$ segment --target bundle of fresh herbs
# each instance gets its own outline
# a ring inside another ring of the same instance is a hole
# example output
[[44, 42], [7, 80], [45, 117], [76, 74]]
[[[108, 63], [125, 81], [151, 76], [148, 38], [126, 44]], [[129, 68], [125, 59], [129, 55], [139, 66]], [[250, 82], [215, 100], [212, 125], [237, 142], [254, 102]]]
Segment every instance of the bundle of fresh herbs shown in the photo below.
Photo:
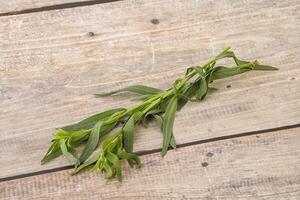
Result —
[[[120, 181], [122, 177], [121, 163], [120, 160], [127, 160], [130, 166], [135, 165], [139, 167], [141, 162], [138, 156], [133, 153], [133, 142], [135, 126], [142, 123], [148, 123], [151, 119], [156, 120], [161, 130], [163, 137], [163, 143], [161, 155], [165, 156], [169, 148], [176, 148], [175, 139], [173, 133], [173, 126], [176, 112], [180, 110], [188, 101], [202, 101], [210, 89], [209, 84], [216, 80], [236, 75], [253, 70], [275, 70], [278, 68], [259, 64], [258, 60], [252, 61], [247, 61], [238, 59], [230, 48], [225, 48], [220, 54], [210, 60], [205, 65], [189, 67], [184, 76], [175, 80], [171, 87], [165, 91], [147, 86], [139, 85], [134, 85], [112, 92], [104, 94], [96, 94], [96, 96], [101, 97], [112, 95], [121, 92], [130, 92], [139, 94], [142, 103], [130, 109], [122, 108], [117, 108], [105, 111], [94, 115], [77, 123], [57, 129], [51, 145], [48, 151], [42, 160], [42, 164], [62, 155], [75, 167], [74, 174], [89, 166], [93, 166], [93, 169], [98, 169], [106, 174], [106, 178], [110, 178], [117, 177]], [[226, 58], [234, 59], [234, 67], [218, 66], [218, 61]], [[78, 148], [81, 144], [85, 146], [78, 156], [79, 151]], [[99, 139], [108, 133], [109, 135], [102, 141]]]

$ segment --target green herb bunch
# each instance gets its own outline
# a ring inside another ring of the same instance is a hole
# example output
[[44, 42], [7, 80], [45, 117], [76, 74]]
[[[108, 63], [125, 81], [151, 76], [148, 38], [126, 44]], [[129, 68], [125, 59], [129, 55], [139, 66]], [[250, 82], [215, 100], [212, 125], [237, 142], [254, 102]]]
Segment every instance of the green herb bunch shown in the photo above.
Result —
[[[136, 165], [139, 168], [141, 163], [139, 157], [133, 153], [134, 131], [136, 125], [141, 124], [147, 124], [151, 119], [156, 120], [161, 130], [163, 137], [163, 143], [161, 155], [165, 156], [169, 148], [176, 148], [175, 138], [173, 132], [173, 126], [176, 112], [180, 110], [188, 101], [202, 101], [210, 89], [209, 84], [216, 80], [236, 75], [253, 70], [275, 70], [278, 68], [259, 64], [258, 60], [252, 61], [247, 61], [238, 59], [230, 48], [225, 48], [220, 54], [214, 57], [205, 64], [201, 66], [194, 66], [187, 69], [184, 76], [175, 80], [171, 87], [165, 91], [151, 87], [140, 85], [134, 85], [113, 92], [102, 94], [95, 94], [100, 97], [112, 95], [121, 92], [131, 92], [139, 94], [142, 103], [130, 109], [122, 108], [117, 108], [105, 111], [94, 115], [77, 123], [57, 129], [55, 133], [55, 137], [48, 151], [42, 160], [42, 164], [62, 155], [75, 167], [74, 174], [89, 166], [93, 166], [93, 169], [97, 169], [106, 174], [106, 178], [111, 178], [116, 177], [121, 181], [122, 175], [121, 164], [120, 160], [127, 160], [130, 166]], [[217, 65], [218, 61], [227, 58], [233, 59], [235, 64], [231, 67], [221, 66]], [[83, 150], [79, 151], [78, 147], [84, 145]], [[108, 135], [103, 141], [102, 137], [105, 135]]]

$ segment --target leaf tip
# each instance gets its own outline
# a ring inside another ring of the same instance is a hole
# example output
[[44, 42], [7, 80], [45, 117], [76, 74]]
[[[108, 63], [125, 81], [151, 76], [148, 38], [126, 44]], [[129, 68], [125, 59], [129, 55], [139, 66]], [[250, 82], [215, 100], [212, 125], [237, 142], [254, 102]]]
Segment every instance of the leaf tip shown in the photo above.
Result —
[[103, 95], [101, 94], [94, 94], [95, 97], [103, 97]]
[[161, 153], [161, 157], [164, 157], [166, 155], [167, 151], [166, 150], [162, 150]]

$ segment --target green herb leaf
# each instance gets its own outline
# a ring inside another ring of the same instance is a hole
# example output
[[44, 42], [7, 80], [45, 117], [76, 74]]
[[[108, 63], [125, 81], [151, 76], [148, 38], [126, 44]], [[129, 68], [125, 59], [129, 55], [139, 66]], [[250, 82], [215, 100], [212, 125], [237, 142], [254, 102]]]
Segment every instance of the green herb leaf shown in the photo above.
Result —
[[94, 154], [96, 155], [94, 155], [87, 160], [82, 164], [75, 168], [75, 169], [72, 173], [72, 175], [77, 173], [83, 169], [97, 162], [97, 160], [98, 160], [101, 153], [100, 151], [98, 152]]
[[99, 120], [105, 121], [103, 120], [118, 112], [126, 110], [127, 109], [121, 108], [115, 108], [117, 109], [113, 109], [102, 112], [87, 118], [75, 124], [66, 126], [61, 128], [62, 129], [66, 131], [73, 131], [85, 129], [91, 129]]
[[141, 164], [140, 158], [135, 154], [126, 152], [122, 150], [120, 149], [122, 148], [119, 148], [117, 154], [121, 159], [126, 159], [130, 165], [131, 166], [132, 166], [132, 162], [130, 161], [134, 161], [139, 168]]
[[175, 117], [175, 115], [177, 108], [177, 97], [175, 96], [173, 96], [170, 101], [166, 109], [166, 111], [163, 120], [163, 145], [161, 155], [164, 156], [166, 155], [171, 139], [173, 130], [173, 126]]
[[127, 152], [131, 152], [133, 151], [133, 147], [134, 131], [134, 123], [135, 125], [134, 115], [132, 115], [125, 124], [123, 128], [124, 147], [124, 148]]
[[[163, 118], [159, 115], [153, 115], [156, 120], [158, 123], [160, 127], [161, 131], [162, 134], [163, 132], [162, 133], [163, 129]], [[175, 138], [172, 131], [172, 138], [171, 136], [170, 146], [174, 149], [176, 149], [176, 143]]]
[[92, 153], [97, 146], [100, 138], [100, 131], [102, 124], [103, 126], [103, 121], [100, 121], [96, 123], [93, 128], [90, 135], [86, 145], [79, 159], [80, 163], [81, 163], [87, 159]]
[[78, 159], [71, 153], [68, 150], [66, 144], [66, 139], [61, 139], [60, 142], [60, 148], [62, 152], [62, 153], [67, 160], [72, 164], [74, 165], [78, 163]]
[[[199, 76], [199, 80], [196, 81], [194, 85], [195, 87], [196, 92], [197, 90], [197, 97], [196, 95], [197, 100], [201, 101], [206, 95], [208, 90], [208, 85], [206, 81], [205, 75], [203, 69], [200, 67], [193, 67], [191, 68], [197, 72]], [[223, 56], [227, 55], [225, 54], [227, 53], [231, 53], [229, 52], [225, 52]], [[198, 88], [196, 91], [197, 86]], [[188, 94], [186, 95], [191, 95], [189, 94]]]
[[221, 79], [236, 75], [241, 74], [247, 71], [248, 71], [252, 70], [247, 68], [241, 69], [238, 67], [234, 67], [230, 68], [221, 66], [218, 67], [216, 67], [214, 71], [212, 73], [212, 79], [214, 80]]
[[235, 57], [233, 57], [234, 60], [237, 66], [244, 65], [250, 63], [247, 61], [241, 60]]
[[107, 152], [107, 158], [110, 163], [112, 163], [115, 169], [115, 173], [119, 181], [121, 181], [122, 177], [122, 173], [121, 166], [119, 159], [116, 155], [110, 152]]
[[49, 161], [61, 155], [62, 153], [60, 149], [60, 144], [59, 140], [56, 140], [56, 139], [52, 141], [52, 143], [47, 152], [41, 161], [41, 164], [44, 164]]
[[105, 178], [108, 179], [112, 178], [113, 176], [113, 172], [111, 167], [109, 163], [108, 162], [104, 162], [103, 164], [103, 168], [106, 174]]
[[121, 131], [117, 131], [119, 132], [116, 132], [110, 135], [103, 141], [102, 146], [102, 150], [105, 151], [107, 150], [109, 146], [112, 142], [114, 140], [118, 137]]
[[266, 65], [262, 65], [258, 64], [254, 66], [253, 70], [267, 70], [265, 71], [274, 70], [278, 70], [278, 68]]
[[110, 124], [103, 124], [100, 130], [100, 137], [114, 129], [118, 122], [114, 122]]
[[66, 131], [62, 129], [57, 129], [55, 133], [55, 138], [58, 139], [64, 139], [70, 137], [73, 133], [70, 131]]
[[206, 95], [208, 91], [208, 85], [205, 78], [203, 76], [200, 80], [199, 89], [197, 91], [197, 97], [196, 95], [197, 100], [201, 101], [202, 100], [203, 100]]
[[196, 82], [190, 83], [185, 85], [183, 89], [182, 88], [183, 92], [181, 93], [183, 93], [185, 97], [189, 97], [187, 98], [182, 97], [178, 99], [178, 105], [177, 110], [180, 111], [181, 109], [189, 100], [190, 99], [195, 95], [199, 86], [199, 81], [194, 81]]
[[61, 149], [60, 146], [60, 139], [66, 139], [67, 141], [68, 147], [71, 151], [74, 147], [77, 147], [82, 142], [88, 139], [88, 135], [90, 131], [85, 130], [79, 131], [65, 131], [61, 129], [58, 129], [55, 134], [55, 138], [52, 143], [48, 151], [44, 157], [41, 162], [43, 164], [61, 155], [62, 155]]
[[132, 85], [112, 92], [99, 94], [95, 94], [95, 95], [100, 97], [109, 96], [113, 95], [120, 92], [129, 92], [136, 93], [142, 95], [150, 95], [157, 94], [162, 92], [162, 90], [155, 88], [147, 86], [141, 85]]
[[219, 60], [223, 58], [233, 58], [237, 66], [242, 65], [249, 63], [248, 61], [241, 60], [236, 57], [234, 53], [235, 52], [229, 51], [224, 51], [224, 52], [220, 54], [216, 57], [218, 61]]

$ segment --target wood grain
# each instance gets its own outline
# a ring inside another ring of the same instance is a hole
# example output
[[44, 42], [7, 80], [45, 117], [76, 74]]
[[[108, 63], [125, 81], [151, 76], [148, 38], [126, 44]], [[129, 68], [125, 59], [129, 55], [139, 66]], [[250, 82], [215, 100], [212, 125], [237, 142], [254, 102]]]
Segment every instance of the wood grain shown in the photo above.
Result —
[[227, 199], [265, 199], [282, 199], [295, 200], [300, 198], [300, 160], [299, 153], [300, 127], [286, 130], [208, 143], [190, 146], [171, 151], [163, 160], [158, 153], [142, 156], [143, 167], [139, 170], [131, 169], [126, 166], [124, 170], [124, 179], [122, 184], [115, 180], [111, 181], [105, 180], [100, 173], [85, 172], [71, 177], [68, 170], [28, 177], [0, 183], [0, 198], [4, 200], [16, 199], [113, 199], [212, 199], [222, 200]]
[[[175, 79], [183, 74], [187, 66], [203, 63], [227, 45], [232, 46], [239, 56], [246, 59], [259, 59], [263, 62], [279, 67], [279, 72], [255, 72], [216, 82], [214, 86], [221, 89], [212, 94], [202, 103], [189, 103], [177, 116], [174, 129], [178, 144], [211, 138], [296, 124], [300, 123], [300, 72], [299, 67], [300, 53], [299, 1], [294, 0], [284, 1], [243, 1], [225, 0], [221, 2], [209, 1], [186, 1], [158, 0], [144, 1], [128, 0], [113, 3], [13, 16], [0, 17], [0, 36], [0, 125], [1, 129], [0, 146], [0, 178], [60, 167], [67, 164], [62, 158], [41, 167], [39, 161], [48, 148], [54, 128], [74, 122], [99, 111], [117, 106], [131, 106], [137, 103], [127, 100], [131, 95], [100, 99], [93, 97], [92, 93], [108, 91], [132, 84], [146, 84], [166, 89]], [[135, 151], [156, 149], [161, 147], [161, 134], [153, 123], [148, 129], [139, 129], [135, 139]], [[158, 24], [151, 23], [151, 19], [158, 19]]]

